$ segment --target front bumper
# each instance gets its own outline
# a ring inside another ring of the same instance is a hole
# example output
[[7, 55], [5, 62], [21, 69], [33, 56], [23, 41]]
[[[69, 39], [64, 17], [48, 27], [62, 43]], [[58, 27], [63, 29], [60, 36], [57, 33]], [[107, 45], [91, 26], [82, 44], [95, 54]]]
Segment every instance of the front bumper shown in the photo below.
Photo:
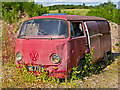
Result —
[[[66, 70], [62, 70], [61, 71], [60, 66], [47, 66], [49, 65], [45, 66], [33, 65], [25, 65], [26, 69], [31, 73], [34, 75], [38, 75], [36, 74], [41, 73], [48, 72], [46, 74], [49, 76], [54, 76], [56, 78], [65, 78], [67, 75], [67, 71]], [[22, 66], [21, 64], [20, 66]]]

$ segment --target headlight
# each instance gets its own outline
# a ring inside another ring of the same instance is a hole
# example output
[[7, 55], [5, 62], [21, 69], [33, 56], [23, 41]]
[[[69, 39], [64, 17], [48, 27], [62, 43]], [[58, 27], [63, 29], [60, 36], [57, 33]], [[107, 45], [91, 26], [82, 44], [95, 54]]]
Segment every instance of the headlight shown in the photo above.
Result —
[[22, 54], [19, 52], [17, 52], [16, 56], [16, 60], [20, 62], [22, 59]]
[[58, 64], [60, 61], [60, 56], [57, 54], [53, 54], [51, 57], [51, 61], [56, 64]]

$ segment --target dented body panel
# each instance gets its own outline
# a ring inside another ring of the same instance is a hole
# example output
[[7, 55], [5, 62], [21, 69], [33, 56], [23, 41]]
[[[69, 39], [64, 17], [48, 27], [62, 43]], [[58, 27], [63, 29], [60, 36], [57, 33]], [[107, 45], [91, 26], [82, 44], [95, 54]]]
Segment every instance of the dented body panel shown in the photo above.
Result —
[[84, 36], [77, 38], [73, 38], [69, 40], [69, 48], [70, 52], [69, 50], [69, 56], [68, 69], [72, 69], [71, 68], [78, 65], [80, 58], [82, 58], [84, 55], [86, 49], [87, 51], [87, 46], [85, 44], [87, 43], [87, 39], [86, 36]]

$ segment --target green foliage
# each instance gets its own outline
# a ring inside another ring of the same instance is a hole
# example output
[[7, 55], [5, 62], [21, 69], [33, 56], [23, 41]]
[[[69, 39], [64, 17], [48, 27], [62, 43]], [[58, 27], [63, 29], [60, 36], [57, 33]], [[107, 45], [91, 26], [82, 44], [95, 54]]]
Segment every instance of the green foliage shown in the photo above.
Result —
[[28, 3], [23, 3], [23, 8], [27, 13], [30, 17], [39, 16], [43, 14], [49, 13], [48, 12], [48, 8], [42, 6], [44, 5], [39, 5], [34, 3], [30, 3], [26, 2]]
[[64, 9], [91, 9], [95, 7], [91, 6], [86, 6], [83, 2], [83, 5], [58, 5], [48, 6], [49, 10], [53, 10]]
[[115, 9], [116, 5], [113, 4], [109, 2], [110, 3], [105, 3], [95, 6], [86, 6], [84, 2], [82, 5], [58, 5], [48, 6], [49, 8], [49, 10], [56, 10], [61, 9], [59, 10], [66, 9], [97, 9], [102, 7], [105, 8], [109, 5], [110, 6], [114, 7]]
[[101, 17], [116, 23], [119, 24], [120, 24], [120, 9], [116, 9], [116, 5], [115, 5], [110, 2], [109, 3], [105, 3], [95, 6], [86, 6], [83, 2], [83, 5], [58, 5], [48, 6], [49, 8], [49, 10], [58, 10], [59, 8], [59, 11], [63, 12], [61, 13], [66, 13], [68, 15], [81, 15], [83, 14], [79, 11], [67, 11], [64, 9], [92, 9], [85, 15], [90, 16], [92, 16]]
[[[96, 46], [93, 47], [89, 50], [91, 51], [87, 50], [85, 52], [85, 57], [82, 61], [82, 71], [81, 72], [77, 70], [79, 69], [76, 69], [79, 67], [73, 67], [72, 69], [73, 71], [71, 77], [71, 81], [75, 80], [79, 78], [81, 78], [81, 76], [84, 77], [89, 76], [93, 74], [99, 74], [105, 66], [104, 65], [104, 59], [102, 59], [95, 63], [93, 63], [94, 61], [93, 57], [94, 59], [93, 55], [95, 52]], [[108, 61], [109, 63], [112, 61]]]
[[[95, 68], [94, 67], [92, 62], [93, 62], [93, 54], [95, 52], [94, 49], [96, 49], [93, 47], [91, 48], [90, 53], [89, 50], [87, 50], [85, 51], [85, 60], [82, 60], [82, 66], [83, 66], [82, 74], [83, 76], [86, 76], [93, 72]], [[89, 53], [88, 52], [89, 52]]]
[[115, 8], [116, 6], [116, 5], [110, 2], [106, 3], [102, 3], [99, 5], [95, 7], [97, 8], [104, 7], [104, 8], [108, 6], [109, 5]]
[[77, 74], [80, 74], [80, 71], [77, 71], [77, 68], [79, 67], [74, 67], [73, 66], [72, 71], [71, 81], [78, 79]]
[[16, 21], [17, 17], [18, 10], [20, 6], [19, 7], [19, 3], [18, 5], [16, 1], [16, 4], [14, 1], [13, 3], [9, 2], [4, 2], [6, 3], [2, 3], [2, 13], [3, 17], [7, 22], [11, 23], [15, 21]]
[[117, 43], [114, 45], [119, 46], [120, 44], [120, 43]]
[[118, 49], [119, 53], [120, 51], [120, 42], [119, 42], [114, 45], [118, 47]]
[[101, 66], [104, 65], [102, 62], [98, 62], [94, 64], [93, 63], [94, 60], [92, 59], [94, 58], [93, 55], [95, 52], [95, 50], [96, 46], [95, 46], [91, 48], [89, 52], [89, 50], [88, 48], [85, 52], [85, 57], [82, 61], [82, 68], [83, 66], [82, 71], [79, 71], [78, 69], [78, 65], [77, 67], [73, 67], [72, 69], [71, 80], [70, 78], [71, 81], [76, 80], [79, 78], [81, 78], [82, 75], [82, 77], [89, 76], [94, 73], [98, 74], [97, 73], [105, 66]]
[[19, 12], [20, 11], [25, 12], [30, 16], [28, 17], [39, 16], [42, 14], [44, 14], [49, 12], [48, 9], [49, 8], [44, 7], [41, 5], [36, 4], [33, 2], [5, 2], [3, 3], [2, 4], [2, 11], [3, 19], [9, 23], [11, 23], [16, 22], [19, 18], [18, 14]]
[[100, 5], [95, 8], [97, 9], [92, 9], [86, 14], [89, 16], [94, 16], [101, 17], [114, 22], [118, 24], [119, 23], [119, 19], [117, 18], [120, 18], [119, 13], [120, 15], [120, 11], [114, 7], [116, 7], [114, 4], [110, 3], [103, 3], [105, 4], [100, 4]]

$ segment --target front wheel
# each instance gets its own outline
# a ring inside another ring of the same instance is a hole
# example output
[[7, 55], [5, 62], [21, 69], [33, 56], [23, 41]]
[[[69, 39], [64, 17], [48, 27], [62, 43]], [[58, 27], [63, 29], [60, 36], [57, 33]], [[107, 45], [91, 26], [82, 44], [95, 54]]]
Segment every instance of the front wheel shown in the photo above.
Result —
[[81, 73], [83, 69], [82, 64], [82, 59], [80, 59], [79, 62], [77, 70], [81, 72], [79, 73]]

